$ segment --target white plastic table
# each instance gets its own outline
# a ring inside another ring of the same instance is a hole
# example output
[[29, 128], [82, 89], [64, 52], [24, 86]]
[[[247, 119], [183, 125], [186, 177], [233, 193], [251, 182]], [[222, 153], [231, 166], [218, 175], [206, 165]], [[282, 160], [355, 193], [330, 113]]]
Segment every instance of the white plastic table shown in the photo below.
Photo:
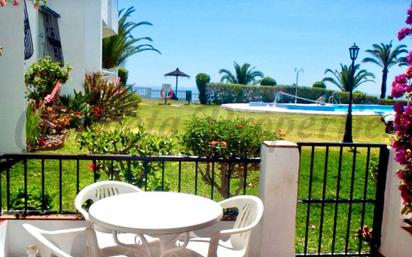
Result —
[[169, 192], [146, 192], [142, 193], [132, 193], [122, 194], [102, 199], [91, 205], [89, 212], [91, 220], [96, 224], [107, 229], [117, 232], [125, 232], [140, 235], [144, 234], [159, 238], [160, 242], [160, 256], [172, 249], [176, 247], [176, 241], [181, 234], [210, 226], [219, 221], [223, 214], [221, 206], [216, 202], [206, 198], [189, 194]]

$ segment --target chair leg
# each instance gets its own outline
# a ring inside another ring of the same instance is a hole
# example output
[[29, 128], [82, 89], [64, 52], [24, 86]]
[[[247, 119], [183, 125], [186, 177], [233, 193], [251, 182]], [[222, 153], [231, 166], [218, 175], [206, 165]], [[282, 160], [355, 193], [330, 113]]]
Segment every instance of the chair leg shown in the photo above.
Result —
[[38, 252], [37, 247], [37, 245], [33, 244], [31, 244], [26, 247], [26, 252], [28, 255], [28, 257], [36, 257], [36, 253]]

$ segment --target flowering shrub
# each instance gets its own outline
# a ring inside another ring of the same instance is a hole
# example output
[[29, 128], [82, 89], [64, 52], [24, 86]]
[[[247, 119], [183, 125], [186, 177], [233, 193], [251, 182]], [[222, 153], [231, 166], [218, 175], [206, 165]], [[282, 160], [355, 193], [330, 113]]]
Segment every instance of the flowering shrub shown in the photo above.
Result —
[[131, 88], [131, 85], [122, 85], [119, 80], [112, 81], [101, 72], [95, 72], [85, 74], [85, 80], [84, 84], [85, 94], [88, 98], [87, 102], [91, 107], [91, 115], [94, 121], [101, 121], [109, 119], [116, 119], [132, 112], [136, 110], [141, 99], [135, 94]]
[[[395, 160], [404, 166], [397, 172], [397, 175], [401, 181], [399, 188], [403, 202], [402, 214], [407, 214], [412, 213], [412, 133], [411, 135], [412, 127], [412, 77], [412, 52], [410, 52], [407, 58], [409, 66], [404, 74], [397, 75], [392, 84], [392, 97], [400, 97], [404, 96], [409, 99], [406, 106], [403, 106], [403, 103], [395, 103], [394, 106], [395, 113], [394, 126], [394, 139], [392, 145], [396, 152]], [[401, 40], [412, 34], [412, 4], [407, 13], [406, 23], [409, 27], [401, 29], [398, 33], [398, 39]]]
[[[273, 140], [277, 138], [277, 134], [268, 132], [262, 130], [261, 126], [245, 119], [227, 120], [222, 119], [216, 120], [210, 117], [195, 117], [186, 124], [185, 131], [182, 137], [182, 144], [190, 154], [196, 155], [201, 157], [218, 158], [228, 161], [215, 164], [216, 170], [211, 163], [207, 163], [199, 169], [203, 180], [208, 184], [213, 186], [223, 197], [227, 197], [238, 194], [243, 187], [245, 176], [245, 165], [242, 163], [231, 163], [229, 160], [259, 157], [261, 144], [265, 140]], [[232, 192], [229, 192], [229, 180], [236, 179], [239, 183], [231, 186]], [[255, 165], [250, 164], [247, 168], [249, 178], [249, 172], [259, 168]], [[249, 182], [255, 182], [250, 180]]]

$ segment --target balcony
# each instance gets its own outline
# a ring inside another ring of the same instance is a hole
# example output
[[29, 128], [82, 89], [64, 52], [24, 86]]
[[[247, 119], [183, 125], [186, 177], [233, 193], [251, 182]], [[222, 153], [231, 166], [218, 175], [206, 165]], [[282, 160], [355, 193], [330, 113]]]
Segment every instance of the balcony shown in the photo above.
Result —
[[103, 26], [102, 30], [103, 38], [109, 37], [117, 34], [118, 30], [118, 0], [102, 0], [102, 18]]

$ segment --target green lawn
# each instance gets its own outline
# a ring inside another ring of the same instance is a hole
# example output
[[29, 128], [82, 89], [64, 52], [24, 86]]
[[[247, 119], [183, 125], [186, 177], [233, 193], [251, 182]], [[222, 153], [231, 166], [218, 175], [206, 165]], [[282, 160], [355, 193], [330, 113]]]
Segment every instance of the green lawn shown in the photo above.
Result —
[[[135, 127], [137, 123], [143, 121], [146, 129], [150, 132], [165, 136], [173, 135], [177, 135], [183, 131], [186, 122], [194, 115], [206, 115], [218, 118], [232, 119], [238, 117], [249, 119], [260, 124], [268, 130], [276, 131], [280, 129], [286, 133], [285, 139], [294, 142], [304, 141], [309, 142], [319, 141], [326, 142], [332, 142], [341, 141], [343, 137], [346, 116], [311, 115], [303, 114], [267, 113], [246, 113], [226, 111], [222, 109], [217, 105], [202, 105], [194, 104], [188, 105], [180, 102], [170, 101], [172, 105], [163, 105], [161, 100], [149, 100], [145, 99], [139, 106], [136, 117], [126, 117], [125, 124], [130, 127]], [[390, 136], [384, 133], [384, 125], [380, 120], [380, 116], [353, 116], [353, 140], [356, 142], [383, 143], [388, 144], [390, 141]], [[73, 130], [69, 135], [64, 148], [57, 150], [57, 152], [75, 153], [79, 152], [73, 137]], [[120, 125], [116, 122], [110, 122], [107, 127], [115, 128]]]

